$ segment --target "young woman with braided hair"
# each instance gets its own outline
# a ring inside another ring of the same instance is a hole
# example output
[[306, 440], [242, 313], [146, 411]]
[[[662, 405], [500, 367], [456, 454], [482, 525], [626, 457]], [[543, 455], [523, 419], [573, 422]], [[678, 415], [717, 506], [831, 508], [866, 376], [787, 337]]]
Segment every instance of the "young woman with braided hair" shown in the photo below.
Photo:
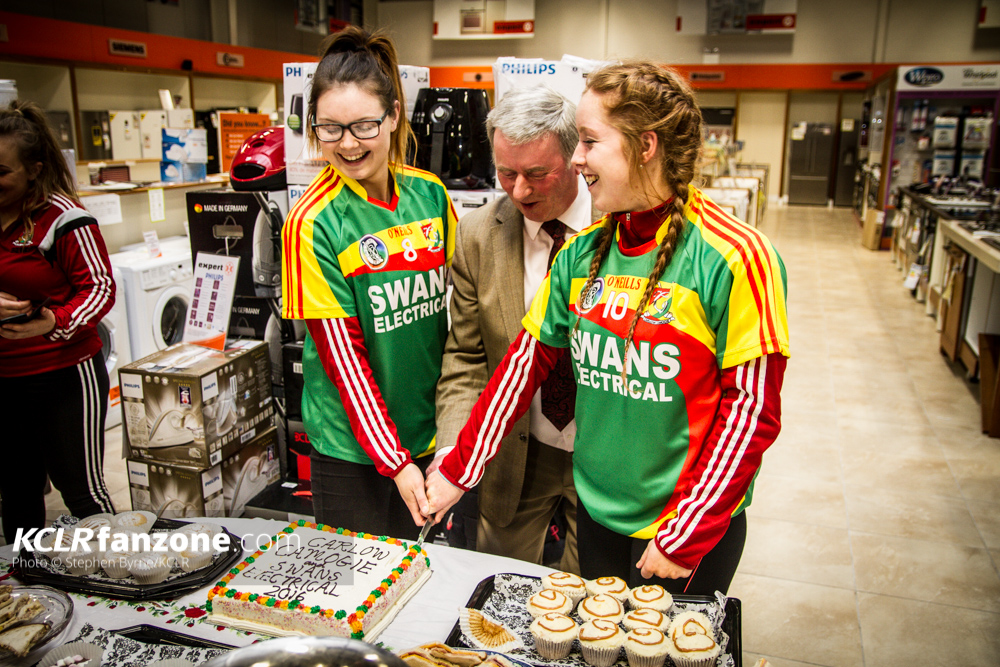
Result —
[[762, 455], [780, 431], [780, 390], [788, 349], [784, 265], [767, 239], [759, 232], [727, 214], [692, 185], [699, 156], [702, 120], [690, 88], [676, 73], [650, 62], [625, 62], [591, 73], [576, 115], [580, 141], [573, 159], [586, 179], [596, 207], [610, 214], [565, 244], [523, 321], [524, 329], [489, 382], [455, 448], [428, 479], [428, 502], [437, 515], [478, 481], [505, 431], [527, 407], [527, 401], [562, 353], [571, 353], [577, 385], [574, 478], [579, 497], [578, 534], [580, 568], [583, 577], [620, 576], [633, 586], [653, 580], [671, 591], [704, 594], [727, 590], [742, 554], [746, 527], [744, 514]]
[[44, 492], [47, 474], [74, 516], [82, 517], [115, 510], [103, 479], [104, 424], [108, 406], [109, 379], [96, 326], [115, 303], [115, 289], [109, 257], [97, 223], [77, 198], [74, 178], [42, 110], [33, 102], [15, 101], [0, 110], [0, 319], [38, 312], [36, 316], [20, 323], [0, 323], [0, 395], [9, 418], [4, 429], [5, 469], [0, 475], [0, 494], [4, 498], [3, 527], [6, 543], [12, 543], [19, 529], [43, 528], [46, 522]]

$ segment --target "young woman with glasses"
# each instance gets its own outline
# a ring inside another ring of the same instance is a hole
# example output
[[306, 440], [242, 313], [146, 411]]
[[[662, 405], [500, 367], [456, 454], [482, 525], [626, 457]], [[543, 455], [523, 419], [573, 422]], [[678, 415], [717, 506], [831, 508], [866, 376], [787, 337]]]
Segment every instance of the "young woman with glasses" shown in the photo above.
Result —
[[328, 39], [315, 74], [308, 103], [308, 137], [328, 163], [290, 212], [283, 230], [283, 313], [285, 318], [306, 320], [308, 334], [303, 354], [304, 388], [301, 411], [313, 450], [311, 466], [313, 500], [316, 522], [381, 535], [414, 538], [427, 513], [423, 471], [431, 461], [435, 435], [435, 393], [447, 330], [445, 291], [454, 242], [455, 213], [445, 188], [435, 175], [403, 165], [412, 131], [404, 112], [405, 106], [394, 45], [387, 34], [349, 27]]

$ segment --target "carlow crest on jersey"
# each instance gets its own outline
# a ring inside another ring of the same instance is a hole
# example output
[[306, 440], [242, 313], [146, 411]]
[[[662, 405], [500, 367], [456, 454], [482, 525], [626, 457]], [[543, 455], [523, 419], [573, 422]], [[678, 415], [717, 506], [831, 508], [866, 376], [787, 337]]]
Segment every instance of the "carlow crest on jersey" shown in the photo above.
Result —
[[579, 312], [584, 313], [589, 312], [596, 305], [600, 302], [605, 288], [605, 283], [603, 278], [596, 278], [592, 285], [585, 293], [581, 293], [578, 303]]
[[433, 222], [429, 222], [421, 225], [421, 230], [427, 242], [427, 249], [432, 252], [438, 252], [444, 248], [444, 240], [440, 230], [436, 228]]
[[669, 312], [672, 304], [672, 291], [671, 287], [658, 287], [653, 291], [648, 304], [641, 316], [642, 320], [648, 323], [658, 325], [672, 322], [676, 319], [674, 315]]
[[370, 234], [362, 237], [358, 243], [359, 252], [363, 261], [370, 269], [375, 270], [383, 268], [388, 261], [389, 253], [386, 245], [383, 240], [376, 236]]

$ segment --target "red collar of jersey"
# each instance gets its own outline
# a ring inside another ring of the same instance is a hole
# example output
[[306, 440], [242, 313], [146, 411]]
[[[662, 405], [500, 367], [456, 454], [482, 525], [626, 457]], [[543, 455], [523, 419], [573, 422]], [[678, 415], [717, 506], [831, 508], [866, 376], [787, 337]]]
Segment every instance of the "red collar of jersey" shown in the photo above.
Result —
[[612, 215], [617, 224], [619, 249], [627, 256], [636, 256], [644, 254], [654, 248], [657, 244], [656, 240], [657, 232], [668, 219], [673, 200], [673, 197], [653, 208], [638, 212], [620, 212]]

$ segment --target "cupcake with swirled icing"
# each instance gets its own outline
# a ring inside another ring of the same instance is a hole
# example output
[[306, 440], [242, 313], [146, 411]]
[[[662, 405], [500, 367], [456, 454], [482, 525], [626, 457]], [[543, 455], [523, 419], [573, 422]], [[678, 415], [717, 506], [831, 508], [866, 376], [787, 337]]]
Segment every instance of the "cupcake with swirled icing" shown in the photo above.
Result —
[[707, 667], [714, 664], [721, 649], [717, 642], [713, 626], [707, 616], [698, 612], [683, 612], [673, 619], [666, 633], [667, 653], [678, 667]]
[[573, 620], [564, 614], [554, 612], [550, 612], [535, 618], [529, 627], [530, 632], [534, 638], [536, 651], [545, 659], [561, 659], [567, 657], [572, 649], [573, 641], [577, 638], [578, 626]]
[[550, 589], [544, 589], [530, 597], [527, 604], [527, 608], [532, 617], [536, 618], [547, 613], [553, 612], [563, 614], [569, 614], [573, 608], [573, 603], [562, 593], [558, 591]]
[[670, 593], [666, 591], [663, 587], [654, 584], [650, 585], [637, 586], [628, 592], [628, 602], [633, 609], [645, 608], [654, 609], [664, 613], [670, 610], [673, 604], [673, 599]]
[[622, 603], [612, 596], [603, 594], [600, 594], [588, 597], [581, 601], [577, 609], [577, 613], [583, 621], [600, 620], [605, 620], [617, 623], [621, 622], [624, 615], [624, 609]]
[[648, 628], [638, 628], [627, 633], [624, 644], [629, 667], [662, 667], [667, 654], [666, 638], [662, 632], [656, 629]]
[[621, 648], [625, 640], [625, 634], [615, 622], [604, 620], [594, 620], [586, 622], [580, 626], [578, 635], [584, 660], [593, 667], [611, 667], [617, 660], [620, 654]]
[[641, 608], [629, 611], [625, 616], [622, 622], [627, 631], [634, 630], [638, 628], [655, 629], [664, 632], [670, 624], [670, 618], [660, 611], [653, 609]]
[[618, 600], [624, 605], [628, 597], [629, 593], [628, 585], [623, 579], [613, 576], [606, 576], [586, 581], [586, 586], [588, 594], [592, 596], [600, 594], [610, 595]]
[[546, 575], [542, 580], [543, 589], [555, 590], [564, 594], [571, 602], [574, 606], [587, 595], [586, 586], [585, 581], [577, 575], [565, 572], [557, 572]]

